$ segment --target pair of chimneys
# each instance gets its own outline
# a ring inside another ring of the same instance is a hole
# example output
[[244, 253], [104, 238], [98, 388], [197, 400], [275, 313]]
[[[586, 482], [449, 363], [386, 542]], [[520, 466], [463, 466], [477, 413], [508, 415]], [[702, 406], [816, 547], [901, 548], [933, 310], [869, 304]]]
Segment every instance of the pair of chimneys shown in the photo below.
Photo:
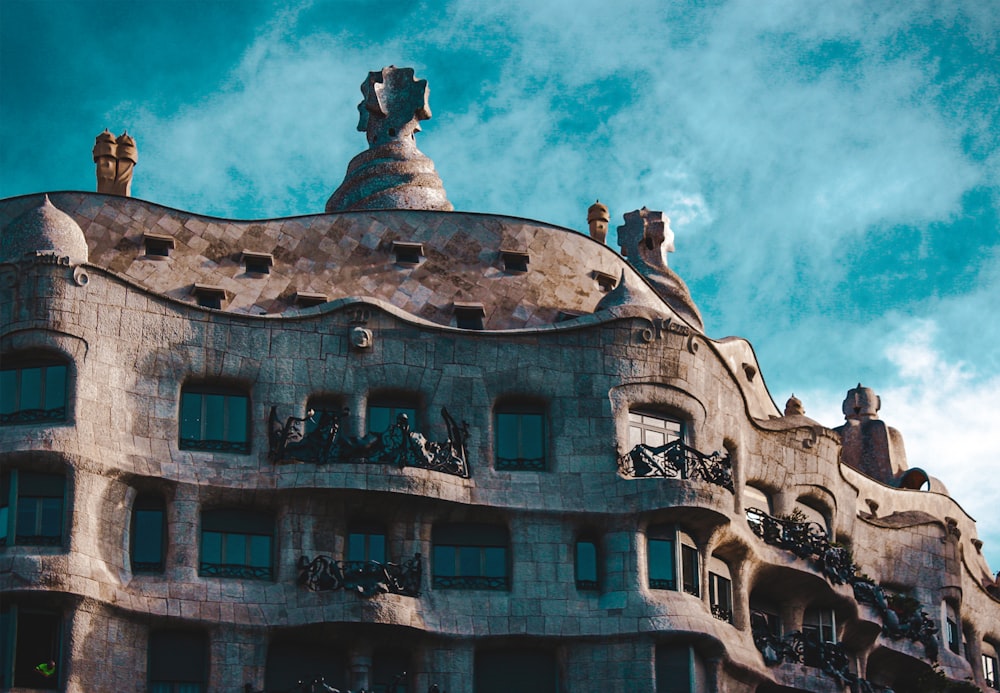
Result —
[[102, 133], [97, 136], [93, 150], [93, 158], [96, 165], [97, 185], [97, 192], [130, 197], [130, 192], [134, 166], [137, 162], [137, 148], [134, 139], [125, 132], [116, 137], [106, 128]]

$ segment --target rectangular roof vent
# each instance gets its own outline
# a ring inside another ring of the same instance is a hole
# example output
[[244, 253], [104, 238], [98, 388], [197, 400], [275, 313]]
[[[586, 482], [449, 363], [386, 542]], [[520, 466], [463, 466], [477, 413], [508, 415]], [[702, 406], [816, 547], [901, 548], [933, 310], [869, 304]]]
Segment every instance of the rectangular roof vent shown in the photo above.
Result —
[[454, 302], [454, 308], [456, 319], [456, 326], [461, 329], [476, 330], [484, 330], [484, 325], [485, 311], [482, 303], [466, 303]]
[[392, 247], [396, 263], [406, 265], [418, 265], [424, 256], [423, 244], [421, 243], [394, 241]]
[[199, 305], [206, 308], [221, 309], [223, 304], [227, 299], [227, 293], [225, 289], [218, 286], [196, 283], [193, 286], [192, 292], [195, 296]]

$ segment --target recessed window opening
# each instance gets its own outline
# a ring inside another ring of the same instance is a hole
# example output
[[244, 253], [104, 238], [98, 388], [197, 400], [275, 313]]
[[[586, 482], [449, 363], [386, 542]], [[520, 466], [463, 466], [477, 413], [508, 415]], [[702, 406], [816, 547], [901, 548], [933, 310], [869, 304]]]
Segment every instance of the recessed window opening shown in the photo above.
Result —
[[594, 270], [592, 274], [597, 283], [600, 290], [605, 293], [611, 292], [617, 285], [618, 277], [600, 271]]
[[960, 633], [958, 625], [954, 619], [949, 616], [946, 620], [946, 636], [948, 648], [954, 653], [959, 654], [961, 650], [960, 643]]
[[686, 543], [682, 537], [681, 552], [682, 578], [682, 585], [683, 591], [694, 596], [700, 596], [700, 578], [698, 552], [695, 547]]
[[392, 248], [395, 258], [396, 264], [407, 265], [418, 265], [424, 256], [423, 243], [413, 243], [394, 241]]
[[596, 542], [591, 539], [581, 539], [576, 542], [575, 549], [575, 579], [577, 590], [595, 591], [599, 589], [598, 571], [597, 546]]
[[676, 440], [684, 441], [686, 437], [685, 424], [682, 420], [654, 411], [641, 409], [629, 410], [629, 447], [632, 448], [640, 444], [655, 448]]
[[129, 538], [131, 568], [133, 573], [163, 573], [166, 541], [165, 505], [162, 498], [149, 494], [142, 494], [137, 497], [134, 503]]
[[456, 320], [456, 326], [461, 329], [474, 330], [483, 330], [484, 326], [485, 310], [482, 304], [476, 303], [455, 303], [454, 308]]
[[260, 253], [244, 250], [242, 253], [242, 260], [246, 272], [254, 274], [268, 274], [273, 263], [273, 255], [266, 253]]
[[509, 541], [506, 528], [497, 525], [479, 524], [450, 524], [433, 527], [433, 566], [432, 585], [436, 588], [443, 588], [505, 590], [509, 588], [508, 571], [508, 551]]
[[411, 431], [419, 431], [420, 422], [417, 416], [417, 404], [414, 397], [404, 394], [396, 396], [380, 396], [371, 400], [367, 409], [367, 427], [369, 433], [385, 433], [391, 426], [400, 422], [400, 417], [404, 415]]
[[652, 589], [677, 590], [676, 559], [676, 529], [671, 525], [658, 525], [648, 528], [646, 533], [647, 541], [647, 562], [649, 587]]
[[175, 250], [175, 241], [173, 237], [157, 234], [145, 233], [143, 237], [145, 253], [147, 257], [155, 259], [170, 257], [170, 251]]
[[504, 270], [509, 273], [523, 273], [528, 272], [529, 254], [525, 252], [509, 250], [501, 251], [501, 255], [504, 266]]
[[221, 309], [227, 297], [226, 291], [221, 287], [196, 283], [193, 288], [193, 292], [199, 306], [215, 309]]
[[201, 552], [199, 574], [203, 576], [263, 579], [271, 579], [273, 575], [273, 519], [265, 513], [236, 509], [207, 510], [202, 513]]
[[53, 358], [22, 358], [15, 355], [7, 355], [2, 358], [4, 364], [0, 371], [0, 425], [65, 421], [67, 417], [68, 365]]
[[546, 467], [546, 415], [536, 407], [520, 405], [499, 405], [495, 417], [496, 454], [495, 465], [496, 470], [515, 471], [544, 471]]
[[826, 513], [818, 507], [818, 503], [811, 499], [800, 499], [795, 503], [795, 509], [800, 513], [805, 516], [807, 522], [816, 523], [829, 537], [831, 536], [830, 527]]
[[348, 532], [346, 550], [346, 560], [352, 562], [367, 562], [372, 561], [385, 564], [386, 560], [386, 536], [384, 528], [374, 523], [354, 523], [350, 527]]
[[13, 604], [6, 600], [0, 611], [0, 632], [4, 636], [0, 642], [0, 658], [3, 668], [0, 672], [0, 686], [28, 690], [59, 690], [62, 683], [61, 656], [62, 615], [54, 611]]
[[556, 693], [560, 690], [557, 661], [554, 652], [537, 646], [533, 648], [476, 650], [474, 661], [474, 693]]
[[998, 678], [998, 658], [990, 654], [982, 654], [982, 664], [985, 682], [990, 687], [996, 689], [1000, 689], [1000, 678]]
[[709, 590], [710, 604], [713, 616], [721, 620], [732, 623], [733, 615], [732, 586], [730, 571], [726, 563], [713, 555], [709, 564]]
[[208, 638], [204, 632], [192, 631], [169, 630], [152, 632], [149, 638], [148, 669], [150, 693], [204, 693], [207, 687], [209, 669]]
[[179, 444], [180, 449], [241, 453], [246, 454], [250, 453], [249, 434], [249, 417], [250, 409], [248, 397], [229, 388], [219, 388], [208, 385], [186, 386], [181, 394]]
[[817, 638], [819, 642], [837, 643], [837, 632], [835, 612], [829, 607], [811, 607], [806, 609], [803, 618], [802, 632], [807, 635], [811, 635]]
[[35, 472], [13, 469], [0, 476], [0, 545], [51, 546], [61, 546], [64, 521], [65, 493], [65, 477], [61, 474]]
[[744, 505], [748, 508], [755, 508], [763, 511], [768, 514], [773, 514], [770, 497], [765, 491], [755, 486], [749, 485], [744, 487]]

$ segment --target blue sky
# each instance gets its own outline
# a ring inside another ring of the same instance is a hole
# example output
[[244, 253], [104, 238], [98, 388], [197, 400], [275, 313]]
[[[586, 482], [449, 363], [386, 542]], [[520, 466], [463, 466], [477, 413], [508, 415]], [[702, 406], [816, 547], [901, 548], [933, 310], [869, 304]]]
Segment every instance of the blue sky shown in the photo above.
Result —
[[978, 524], [992, 568], [1000, 568], [1000, 455], [995, 437], [1000, 410], [1000, 11], [989, 0], [836, 2], [726, 0], [592, 2], [451, 0], [447, 2], [85, 2], [4, 0], [0, 5], [0, 197], [56, 189], [96, 189], [90, 146], [103, 128], [133, 133], [140, 146], [133, 195], [193, 212], [241, 219], [318, 213], [366, 139], [355, 130], [360, 81], [383, 65], [411, 66], [430, 83], [432, 111], [417, 144], [434, 160], [456, 209], [519, 215], [584, 230], [587, 206], [597, 197], [610, 207], [614, 227], [626, 212], [645, 205], [670, 215], [678, 247], [669, 262], [689, 284], [711, 337], [744, 336], [754, 344], [772, 394], [780, 406], [794, 391], [810, 416], [829, 426], [840, 425], [843, 394], [859, 381], [880, 392], [883, 419], [904, 432], [910, 464], [941, 478]]

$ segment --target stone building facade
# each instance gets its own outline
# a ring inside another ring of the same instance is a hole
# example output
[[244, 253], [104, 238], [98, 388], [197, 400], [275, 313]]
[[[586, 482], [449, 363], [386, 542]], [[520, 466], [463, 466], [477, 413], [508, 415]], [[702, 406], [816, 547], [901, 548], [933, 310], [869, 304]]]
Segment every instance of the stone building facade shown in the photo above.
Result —
[[[707, 337], [695, 302], [665, 260], [674, 243], [667, 219], [645, 208], [625, 215], [618, 253], [602, 243], [610, 216], [601, 204], [589, 210], [590, 235], [520, 218], [452, 211], [431, 163], [412, 146], [413, 122], [391, 118], [401, 101], [418, 122], [431, 114], [407, 91], [414, 76], [388, 70], [370, 75], [362, 111], [370, 146], [321, 215], [248, 222], [210, 218], [111, 193], [59, 192], [0, 200], [0, 417], [0, 577], [3, 690], [199, 692], [344, 690], [441, 692], [920, 691], [960, 685], [998, 688], [1000, 593], [980, 550], [975, 523], [936, 480], [907, 468], [901, 435], [878, 420], [878, 396], [859, 384], [845, 399], [845, 425], [831, 430], [808, 418], [794, 397], [782, 412], [774, 405], [749, 342]], [[403, 143], [370, 130], [390, 127]]]

